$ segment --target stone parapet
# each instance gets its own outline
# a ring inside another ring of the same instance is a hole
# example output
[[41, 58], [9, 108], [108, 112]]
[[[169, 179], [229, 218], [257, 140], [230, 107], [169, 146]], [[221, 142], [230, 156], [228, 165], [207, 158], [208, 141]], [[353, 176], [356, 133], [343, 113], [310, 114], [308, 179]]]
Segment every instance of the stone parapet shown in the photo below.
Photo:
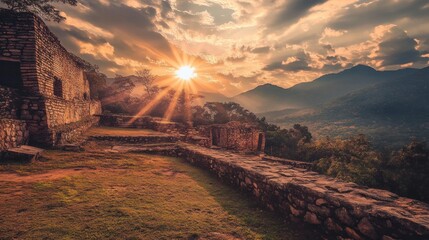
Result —
[[195, 165], [208, 169], [224, 181], [237, 187], [253, 195], [261, 204], [270, 209], [292, 218], [297, 219], [319, 226], [324, 229], [329, 237], [340, 239], [429, 239], [429, 205], [415, 200], [402, 197], [387, 191], [360, 186], [356, 184], [343, 182], [305, 169], [296, 168], [279, 163], [263, 161], [260, 157], [240, 155], [227, 152], [213, 150], [193, 145], [180, 143], [178, 151], [170, 153], [183, 158]]

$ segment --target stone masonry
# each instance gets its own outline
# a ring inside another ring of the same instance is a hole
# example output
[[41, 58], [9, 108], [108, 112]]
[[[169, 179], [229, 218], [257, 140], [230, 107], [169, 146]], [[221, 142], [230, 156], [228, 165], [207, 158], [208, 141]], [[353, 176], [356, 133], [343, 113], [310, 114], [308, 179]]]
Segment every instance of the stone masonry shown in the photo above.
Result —
[[25, 121], [18, 120], [12, 119], [0, 119], [0, 151], [19, 146], [27, 143], [29, 135], [28, 132]]
[[251, 124], [236, 122], [230, 122], [226, 124], [204, 125], [196, 127], [197, 130], [200, 135], [209, 139], [210, 141], [210, 146], [216, 146], [221, 148], [243, 152], [252, 152], [254, 153], [263, 152], [265, 147], [265, 134], [257, 127]]
[[19, 119], [24, 120], [29, 131], [30, 144], [45, 146], [51, 146], [64, 143], [76, 138], [78, 134], [86, 129], [96, 122], [94, 115], [101, 113], [101, 106], [99, 102], [90, 100], [89, 84], [82, 67], [75, 59], [60, 43], [56, 37], [39, 17], [30, 13], [15, 13], [1, 8], [0, 16], [0, 118], [7, 119]]
[[302, 220], [325, 229], [328, 237], [336, 239], [380, 239], [384, 240], [401, 239], [429, 239], [429, 205], [412, 199], [405, 198], [384, 190], [367, 188], [353, 183], [347, 183], [301, 168], [297, 168], [280, 163], [266, 161], [257, 156], [243, 155], [209, 149], [189, 144], [180, 143], [174, 155], [181, 157], [195, 165], [208, 169], [224, 181], [230, 184], [234, 185], [251, 194], [261, 203], [269, 209], [298, 220]]

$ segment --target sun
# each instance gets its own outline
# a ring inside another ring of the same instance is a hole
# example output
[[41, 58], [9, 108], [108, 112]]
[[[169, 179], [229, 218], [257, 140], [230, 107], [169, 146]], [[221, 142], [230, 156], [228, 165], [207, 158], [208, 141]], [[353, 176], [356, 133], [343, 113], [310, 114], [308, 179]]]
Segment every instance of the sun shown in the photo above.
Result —
[[195, 73], [195, 68], [190, 66], [181, 66], [176, 72], [176, 76], [180, 79], [185, 81], [189, 81], [197, 76], [196, 71]]

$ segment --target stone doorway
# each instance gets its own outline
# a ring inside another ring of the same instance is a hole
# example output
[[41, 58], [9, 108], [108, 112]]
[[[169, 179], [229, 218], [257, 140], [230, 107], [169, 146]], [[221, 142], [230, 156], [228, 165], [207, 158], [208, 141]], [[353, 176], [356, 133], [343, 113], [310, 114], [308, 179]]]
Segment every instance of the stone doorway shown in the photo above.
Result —
[[220, 142], [220, 128], [213, 128], [211, 129], [212, 141], [212, 145], [215, 146], [219, 146]]
[[262, 147], [264, 135], [265, 134], [259, 133], [258, 138], [258, 144], [257, 151], [260, 152], [262, 151]]
[[21, 89], [23, 86], [21, 74], [21, 71], [20, 62], [12, 61], [0, 60], [0, 85], [5, 87], [17, 89]]

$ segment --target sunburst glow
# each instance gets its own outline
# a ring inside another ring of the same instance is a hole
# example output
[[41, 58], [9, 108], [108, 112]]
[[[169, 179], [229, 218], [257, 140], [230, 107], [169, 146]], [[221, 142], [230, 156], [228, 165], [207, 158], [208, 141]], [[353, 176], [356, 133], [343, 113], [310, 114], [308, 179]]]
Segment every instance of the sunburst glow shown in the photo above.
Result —
[[187, 81], [189, 81], [197, 76], [196, 71], [195, 73], [195, 68], [190, 66], [182, 66], [176, 71], [176, 75], [179, 79]]

